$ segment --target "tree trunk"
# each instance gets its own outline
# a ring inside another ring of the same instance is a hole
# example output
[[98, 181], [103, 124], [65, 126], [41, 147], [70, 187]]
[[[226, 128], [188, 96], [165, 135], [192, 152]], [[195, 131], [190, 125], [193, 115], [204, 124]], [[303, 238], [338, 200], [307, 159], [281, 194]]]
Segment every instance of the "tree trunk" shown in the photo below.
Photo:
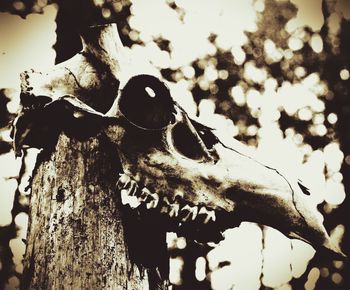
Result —
[[[79, 140], [72, 136], [61, 133], [53, 150], [44, 150], [39, 155], [33, 175], [29, 217], [30, 221], [27, 238], [27, 248], [25, 256], [22, 289], [129, 289], [133, 290], [144, 289], [167, 289], [167, 280], [163, 278], [167, 272], [167, 260], [165, 232], [158, 228], [152, 232], [143, 232], [145, 224], [138, 220], [122, 207], [119, 194], [115, 185], [121, 169], [115, 146], [102, 133], [84, 140]], [[73, 94], [97, 110], [106, 111], [113, 101], [110, 97], [106, 98], [107, 106], [102, 98], [115, 95], [119, 84], [118, 80], [121, 73], [119, 55], [120, 41], [115, 24], [91, 29], [84, 37], [85, 43], [84, 51], [67, 62], [43, 73], [32, 72], [22, 75], [22, 97], [28, 94], [55, 97], [69, 93]], [[154, 261], [146, 261], [153, 256]]]

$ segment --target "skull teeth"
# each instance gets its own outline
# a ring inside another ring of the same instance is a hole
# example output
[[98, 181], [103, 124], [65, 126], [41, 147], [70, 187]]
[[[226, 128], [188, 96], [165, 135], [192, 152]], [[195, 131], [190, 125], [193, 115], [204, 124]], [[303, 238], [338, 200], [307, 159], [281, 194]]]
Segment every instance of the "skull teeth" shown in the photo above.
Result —
[[190, 220], [194, 221], [197, 216], [198, 212], [198, 207], [196, 206], [193, 207], [187, 204], [181, 209], [180, 214], [181, 212], [182, 216], [181, 221], [186, 222], [186, 221]]
[[172, 204], [170, 205], [170, 209], [168, 213], [169, 216], [172, 217], [177, 217], [179, 214], [180, 205], [177, 203]]
[[150, 193], [148, 196], [148, 202], [147, 200], [146, 205], [147, 209], [156, 208], [158, 206], [159, 200], [159, 195], [156, 193]]
[[215, 211], [204, 206], [198, 207], [187, 204], [180, 208], [180, 204], [178, 202], [178, 198], [175, 198], [175, 201], [171, 201], [166, 196], [161, 199], [157, 193], [153, 193], [145, 187], [139, 190], [140, 189], [136, 181], [126, 174], [121, 174], [117, 182], [116, 186], [120, 191], [122, 204], [124, 205], [128, 204], [131, 208], [136, 208], [143, 203], [147, 209], [154, 209], [158, 207], [160, 212], [167, 215], [172, 218], [178, 218], [179, 222], [195, 221], [198, 218], [205, 224], [211, 223], [216, 221]]
[[120, 177], [119, 178], [116, 184], [117, 189], [119, 189], [120, 190], [128, 187], [132, 179], [126, 174], [119, 174]]
[[139, 187], [138, 186], [137, 182], [129, 177], [128, 175], [124, 174], [120, 174], [120, 177], [116, 185], [119, 190], [120, 190], [121, 196], [121, 201], [123, 205], [129, 204], [131, 208], [136, 208], [142, 203], [140, 203], [135, 195]]
[[144, 187], [141, 191], [141, 193], [138, 199], [139, 199], [140, 202], [146, 202], [148, 198], [148, 196], [150, 196], [152, 194], [148, 189]]
[[139, 202], [145, 204], [147, 209], [156, 208], [158, 204], [159, 200], [159, 198], [158, 194], [150, 192], [147, 188], [143, 188], [137, 199], [138, 201]]
[[198, 216], [204, 216], [204, 220], [203, 223], [206, 224], [212, 221], [213, 222], [217, 221], [216, 220], [215, 210], [208, 210], [205, 206], [201, 207], [198, 213]]
[[160, 209], [160, 212], [163, 213], [168, 214], [170, 207], [171, 204], [167, 197], [164, 197], [163, 200], [162, 205]]
[[176, 202], [171, 203], [167, 197], [164, 197], [163, 200], [162, 205], [159, 212], [164, 213], [171, 217], [176, 217], [179, 215], [180, 205]]
[[136, 208], [141, 204], [138, 200], [136, 196], [130, 195], [130, 190], [128, 189], [123, 189], [119, 192], [121, 192], [121, 201], [123, 205], [129, 204], [131, 208]]

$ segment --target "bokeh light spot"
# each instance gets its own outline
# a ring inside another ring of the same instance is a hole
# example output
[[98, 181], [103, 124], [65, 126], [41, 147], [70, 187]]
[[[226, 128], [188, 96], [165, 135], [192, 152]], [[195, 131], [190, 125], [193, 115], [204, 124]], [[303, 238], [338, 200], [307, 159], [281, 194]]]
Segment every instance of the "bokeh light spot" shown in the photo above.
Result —
[[231, 50], [232, 56], [233, 54], [235, 64], [238, 65], [242, 65], [244, 62], [246, 58], [246, 54], [245, 53], [241, 47], [234, 46]]
[[342, 224], [338, 224], [330, 233], [330, 237], [331, 239], [334, 243], [339, 245], [343, 239], [345, 231], [345, 226]]
[[311, 269], [308, 276], [308, 279], [304, 286], [305, 288], [305, 290], [311, 290], [315, 289], [316, 284], [318, 279], [319, 279], [320, 275], [320, 270], [317, 268], [315, 267]]
[[192, 79], [195, 75], [195, 71], [193, 67], [191, 66], [184, 66], [183, 68], [182, 66], [182, 71], [185, 77], [189, 79]]
[[326, 181], [326, 188], [325, 201], [330, 204], [335, 205], [340, 205], [344, 200], [346, 196], [343, 184], [338, 182], [336, 182], [331, 179], [330, 179]]
[[104, 0], [93, 0], [93, 1], [96, 6], [102, 6], [104, 4]]
[[301, 108], [298, 112], [298, 116], [300, 120], [308, 121], [311, 120], [313, 115], [312, 114], [312, 110], [311, 112], [310, 108], [304, 107], [305, 108]]
[[184, 263], [183, 259], [181, 257], [177, 257], [175, 258], [170, 258], [169, 263], [170, 269], [169, 276], [169, 280], [172, 284], [177, 285], [181, 285], [182, 282], [181, 275], [182, 270]]
[[290, 49], [288, 49], [283, 52], [284, 53], [284, 57], [288, 60], [292, 59], [294, 55], [292, 50]]
[[332, 281], [336, 284], [338, 285], [342, 283], [343, 279], [343, 278], [340, 274], [336, 272], [337, 273], [333, 273], [331, 277]]
[[195, 275], [197, 280], [199, 281], [203, 281], [206, 277], [206, 261], [204, 257], [198, 257], [196, 261], [196, 266]]
[[6, 290], [15, 289], [19, 289], [20, 282], [18, 278], [14, 276], [12, 276], [12, 277], [8, 279], [7, 285], [5, 287]]
[[348, 80], [350, 76], [349, 70], [345, 69], [342, 69], [340, 72], [340, 78], [343, 80]]
[[14, 179], [5, 179], [0, 177], [0, 189], [1, 187], [0, 196], [1, 200], [0, 207], [0, 226], [4, 226], [8, 225], [12, 222], [11, 207], [12, 209], [15, 193], [15, 191], [18, 185], [16, 180]]
[[323, 48], [323, 41], [321, 37], [318, 33], [314, 34], [313, 34], [310, 40], [310, 45], [313, 50], [315, 53], [319, 53], [322, 52]]
[[186, 244], [186, 239], [183, 237], [179, 237], [176, 242], [176, 244], [177, 248], [182, 249], [186, 248], [187, 242]]
[[284, 284], [280, 286], [275, 288], [275, 290], [292, 290], [292, 286], [288, 283]]
[[205, 70], [204, 74], [209, 81], [215, 81], [218, 77], [218, 71], [212, 66], [208, 66]]
[[219, 78], [225, 80], [228, 78], [229, 74], [227, 70], [220, 70], [219, 73]]
[[231, 96], [233, 97], [234, 101], [238, 106], [242, 106], [245, 105], [246, 101], [246, 100], [243, 89], [242, 87], [238, 85], [239, 86], [234, 86], [231, 90]]
[[295, 75], [299, 78], [301, 78], [305, 76], [306, 74], [306, 69], [304, 67], [298, 66], [294, 71]]
[[334, 113], [330, 113], [327, 117], [327, 121], [331, 124], [335, 124], [337, 122], [338, 118], [336, 114]]
[[135, 30], [131, 30], [129, 33], [129, 36], [131, 40], [136, 41], [139, 39], [139, 33], [136, 31]]
[[338, 260], [334, 261], [333, 262], [334, 267], [338, 269], [342, 269], [344, 266], [344, 262], [342, 261], [336, 261]]
[[313, 117], [313, 123], [316, 124], [323, 124], [325, 119], [324, 114], [322, 113], [317, 113], [319, 114], [315, 114]]
[[345, 161], [347, 165], [350, 165], [350, 155], [348, 155], [345, 157]]
[[257, 109], [261, 107], [262, 101], [262, 97], [258, 91], [254, 89], [250, 89], [247, 93], [247, 102], [248, 106], [252, 109]]
[[325, 278], [329, 277], [329, 269], [327, 267], [323, 267], [320, 269], [320, 273], [321, 277]]
[[250, 80], [256, 83], [262, 84], [267, 78], [267, 72], [265, 68], [258, 68], [253, 61], [249, 61], [251, 62], [247, 62], [244, 66], [244, 77], [248, 80]]
[[263, 0], [257, 0], [254, 4], [254, 9], [258, 12], [263, 12], [265, 8], [265, 4]]
[[14, 9], [18, 11], [24, 11], [25, 9], [25, 4], [21, 1], [14, 1], [13, 4]]
[[304, 44], [302, 40], [296, 37], [290, 37], [288, 41], [288, 45], [291, 50], [295, 51], [300, 50], [303, 46]]

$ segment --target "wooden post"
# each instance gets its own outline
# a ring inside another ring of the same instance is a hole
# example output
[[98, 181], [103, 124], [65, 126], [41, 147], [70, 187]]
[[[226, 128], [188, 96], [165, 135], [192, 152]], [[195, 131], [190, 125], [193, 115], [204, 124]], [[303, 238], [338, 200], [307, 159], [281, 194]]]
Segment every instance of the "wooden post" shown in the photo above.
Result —
[[[120, 198], [115, 186], [120, 170], [119, 160], [115, 146], [101, 133], [82, 140], [61, 132], [54, 150], [49, 152], [44, 150], [39, 156], [33, 176], [29, 217], [30, 221], [27, 238], [27, 247], [24, 263], [24, 271], [21, 289], [128, 289], [132, 290], [145, 289], [167, 289], [167, 282], [164, 277], [167, 272], [167, 258], [165, 232], [161, 229], [145, 232], [139, 229], [147, 230], [129, 211], [124, 209], [120, 202]], [[123, 73], [120, 66], [119, 54], [123, 48], [115, 24], [93, 27], [83, 34], [84, 48], [83, 52], [45, 72], [27, 72], [22, 74], [22, 102], [26, 95], [45, 95], [54, 98], [71, 93], [98, 111], [106, 112], [114, 101], [119, 85], [119, 77]], [[153, 255], [154, 261], [146, 261], [145, 257], [149, 259]]]

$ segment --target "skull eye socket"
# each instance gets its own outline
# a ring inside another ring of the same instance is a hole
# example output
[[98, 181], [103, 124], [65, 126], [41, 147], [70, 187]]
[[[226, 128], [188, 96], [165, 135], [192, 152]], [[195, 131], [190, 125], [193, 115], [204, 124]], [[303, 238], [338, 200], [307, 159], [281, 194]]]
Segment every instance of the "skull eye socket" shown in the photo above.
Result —
[[122, 91], [119, 102], [119, 106], [120, 110], [126, 118], [137, 126], [147, 129], [160, 129], [165, 127], [174, 121], [174, 115], [175, 111], [174, 107], [174, 103], [171, 97], [170, 92], [166, 85], [158, 79], [149, 75], [139, 75], [130, 79]]
[[172, 130], [172, 136], [173, 144], [176, 150], [183, 155], [188, 158], [195, 160], [200, 160], [206, 157], [206, 153], [204, 152], [203, 148], [200, 143], [200, 141], [194, 133], [190, 129], [186, 124], [182, 123], [177, 123]]

